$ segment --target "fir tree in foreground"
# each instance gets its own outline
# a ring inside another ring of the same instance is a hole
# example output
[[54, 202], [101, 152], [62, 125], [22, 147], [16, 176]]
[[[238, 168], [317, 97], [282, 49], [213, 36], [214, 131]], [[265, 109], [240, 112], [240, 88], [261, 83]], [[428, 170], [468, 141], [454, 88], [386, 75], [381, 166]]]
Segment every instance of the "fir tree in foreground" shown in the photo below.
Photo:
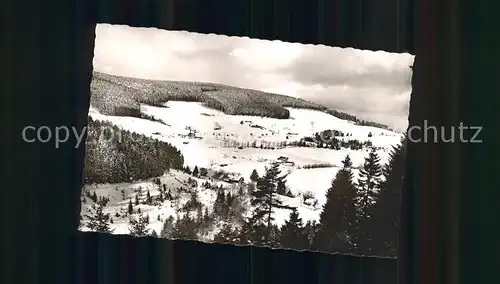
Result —
[[399, 218], [402, 194], [402, 190], [405, 166], [406, 150], [406, 137], [404, 137], [399, 145], [395, 146], [391, 152], [389, 162], [385, 168], [385, 180], [382, 184], [376, 202], [369, 210], [370, 219], [363, 223], [364, 231], [368, 231], [371, 237], [370, 241], [366, 245], [370, 248], [359, 248], [363, 250], [369, 250], [372, 254], [380, 256], [386, 256], [397, 257], [397, 243], [399, 231]]
[[356, 225], [351, 228], [352, 233], [351, 236], [354, 244], [359, 253], [368, 254], [373, 254], [369, 249], [369, 244], [372, 238], [370, 230], [368, 230], [364, 224], [370, 220], [370, 210], [376, 199], [380, 188], [383, 171], [378, 154], [377, 154], [373, 148], [366, 159], [363, 166], [359, 171], [358, 188], [356, 200], [357, 202], [357, 218]]
[[380, 158], [374, 149], [372, 149], [365, 161], [362, 168], [359, 171], [358, 188], [357, 199], [360, 212], [361, 218], [365, 217], [368, 209], [376, 199], [377, 193], [380, 186], [382, 176], [383, 172], [383, 169], [380, 163]]
[[258, 180], [256, 188], [252, 193], [253, 198], [251, 202], [252, 206], [254, 206], [254, 213], [253, 218], [260, 222], [267, 227], [267, 232], [265, 238], [270, 238], [272, 231], [271, 225], [273, 220], [274, 220], [273, 215], [275, 208], [289, 208], [282, 205], [282, 202], [276, 197], [277, 193], [278, 183], [283, 182], [287, 176], [283, 176], [279, 168], [279, 163], [273, 162], [270, 167], [266, 169], [266, 174]]
[[265, 244], [267, 238], [266, 234], [270, 234], [266, 227], [262, 224], [262, 222], [255, 217], [255, 213], [253, 215], [245, 220], [239, 231], [237, 239], [236, 244], [245, 245], [256, 245], [261, 246]]
[[148, 236], [150, 233], [148, 228], [149, 224], [149, 216], [147, 215], [141, 215], [136, 219], [131, 217], [129, 220], [129, 229], [130, 235], [137, 237], [141, 237]]
[[322, 212], [320, 213], [319, 230], [315, 236], [314, 245], [317, 250], [328, 252], [338, 252], [347, 253], [351, 251], [350, 237], [349, 233], [352, 227], [355, 226], [356, 218], [356, 208], [355, 204], [356, 190], [352, 180], [353, 176], [350, 168], [352, 164], [348, 155], [343, 162], [343, 168], [338, 171], [335, 178], [332, 181], [332, 185], [328, 190], [326, 194], [326, 202], [323, 206]]
[[308, 236], [305, 231], [303, 222], [296, 208], [294, 208], [290, 214], [288, 220], [286, 220], [284, 225], [280, 229], [279, 243], [281, 247], [286, 248], [290, 248], [299, 250], [308, 249], [309, 247], [309, 243]]
[[188, 211], [182, 218], [177, 219], [172, 234], [172, 238], [177, 239], [194, 240], [198, 239], [198, 225], [196, 219], [192, 218], [189, 213]]
[[172, 239], [174, 235], [175, 224], [174, 223], [174, 218], [171, 216], [169, 216], [169, 217], [165, 219], [162, 229], [160, 233], [160, 237], [163, 238]]
[[110, 224], [110, 220], [111, 218], [109, 213], [104, 213], [103, 211], [104, 207], [101, 203], [97, 203], [92, 205], [92, 213], [90, 214], [84, 215], [86, 216], [88, 220], [86, 224], [87, 228], [91, 231], [96, 232], [108, 233], [112, 233], [114, 230], [111, 229]]

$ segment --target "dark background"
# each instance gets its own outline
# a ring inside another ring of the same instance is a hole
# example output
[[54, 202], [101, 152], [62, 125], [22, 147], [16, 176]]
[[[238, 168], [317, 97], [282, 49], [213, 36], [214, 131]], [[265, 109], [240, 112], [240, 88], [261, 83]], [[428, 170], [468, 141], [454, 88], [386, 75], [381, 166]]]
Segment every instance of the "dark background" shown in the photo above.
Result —
[[[496, 1], [469, 1], [470, 6], [449, 1], [418, 0], [288, 0], [265, 1], [213, 0], [62, 0], [58, 1], [1, 1], [1, 98], [2, 138], [1, 215], [3, 264], [0, 273], [2, 283], [274, 283], [396, 283], [398, 279], [403, 283], [495, 283], [498, 250], [493, 245], [498, 238], [496, 217], [498, 157], [493, 122], [498, 121], [493, 114], [499, 105], [497, 92], [498, 32], [493, 13], [499, 9]], [[429, 125], [457, 125], [461, 121], [469, 125], [483, 125], [482, 144], [410, 144], [407, 159], [399, 263], [392, 259], [368, 258], [223, 245], [94, 234], [77, 232], [84, 148], [74, 149], [74, 138], [57, 149], [51, 144], [28, 144], [22, 141], [21, 131], [26, 125], [67, 126], [85, 127], [87, 117], [96, 22], [241, 36], [264, 39], [396, 52], [409, 52], [416, 55], [410, 113], [410, 125], [421, 125], [425, 118]]]

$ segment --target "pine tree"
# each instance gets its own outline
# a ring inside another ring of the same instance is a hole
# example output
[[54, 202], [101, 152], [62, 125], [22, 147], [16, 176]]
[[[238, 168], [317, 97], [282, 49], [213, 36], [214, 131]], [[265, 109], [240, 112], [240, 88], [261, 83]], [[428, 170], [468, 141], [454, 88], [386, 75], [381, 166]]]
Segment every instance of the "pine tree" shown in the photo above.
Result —
[[98, 202], [98, 197], [95, 191], [94, 191], [91, 199], [95, 202]]
[[223, 190], [219, 190], [217, 193], [217, 195], [216, 199], [214, 203], [214, 213], [217, 214], [222, 214], [224, 210], [224, 208], [226, 204], [224, 191]]
[[269, 230], [269, 234], [264, 240], [264, 241], [262, 245], [275, 248], [280, 247], [280, 234], [281, 236], [280, 230], [278, 226], [274, 224], [272, 224], [268, 230]]
[[172, 237], [176, 239], [182, 239], [195, 240], [199, 237], [197, 235], [197, 231], [198, 227], [196, 222], [190, 215], [188, 211], [184, 216], [176, 221], [174, 228], [173, 235]]
[[230, 209], [234, 199], [231, 193], [229, 192], [226, 194], [224, 208], [224, 213], [227, 214], [229, 213]]
[[188, 174], [191, 174], [192, 173], [189, 167], [190, 166], [186, 166], [185, 168], [185, 172]]
[[202, 206], [198, 206], [196, 209], [196, 221], [200, 224], [202, 224], [204, 221], [203, 215], [203, 211]]
[[351, 168], [352, 166], [352, 161], [349, 155], [348, 154], [342, 162], [343, 168]]
[[128, 210], [128, 214], [131, 215], [133, 214], [134, 210], [133, 206], [132, 201], [133, 200], [129, 199]]
[[196, 165], [192, 173], [193, 176], [198, 176], [199, 174], [199, 170], [197, 166]]
[[164, 200], [164, 194], [162, 190], [160, 189], [158, 197], [158, 200], [161, 202], [165, 201]]
[[149, 189], [147, 192], [146, 204], [150, 204], [148, 205], [152, 204], [152, 200]]
[[259, 178], [259, 177], [258, 173], [256, 169], [255, 169], [251, 172], [250, 179], [253, 182], [257, 182]]
[[236, 244], [245, 245], [257, 245], [261, 246], [265, 244], [266, 240], [266, 234], [269, 234], [269, 232], [265, 226], [263, 225], [261, 221], [257, 219], [254, 212], [251, 217], [245, 220], [239, 231], [237, 239], [235, 241]]
[[339, 252], [346, 253], [351, 251], [350, 238], [349, 234], [353, 225], [355, 227], [356, 219], [356, 207], [355, 203], [356, 193], [356, 189], [352, 181], [353, 177], [350, 167], [352, 164], [348, 155], [343, 162], [344, 167], [338, 171], [331, 185], [326, 194], [326, 202], [323, 206], [320, 218], [317, 235], [315, 235], [314, 244], [315, 248], [322, 251], [331, 252]]
[[401, 202], [403, 181], [405, 168], [406, 148], [406, 137], [404, 137], [399, 145], [393, 147], [389, 161], [385, 168], [385, 180], [382, 184], [376, 202], [369, 210], [371, 218], [363, 224], [371, 237], [369, 245], [372, 254], [379, 256], [384, 256], [397, 257], [397, 245], [399, 225], [399, 217]]
[[129, 219], [129, 231], [131, 235], [137, 237], [141, 237], [148, 236], [150, 233], [147, 227], [149, 226], [149, 216], [147, 215], [142, 215], [137, 218], [138, 219], [132, 218]]
[[256, 189], [252, 193], [253, 200], [251, 202], [254, 207], [254, 218], [264, 224], [267, 228], [267, 237], [270, 237], [271, 231], [271, 223], [274, 219], [273, 216], [274, 208], [286, 208], [276, 196], [277, 185], [280, 181], [284, 181], [287, 176], [281, 176], [281, 172], [278, 163], [274, 162], [266, 171], [265, 175], [257, 182]]
[[210, 216], [208, 210], [208, 209], [206, 206], [204, 211], [203, 218], [203, 219], [205, 222], [209, 220]]
[[361, 219], [366, 217], [367, 210], [375, 199], [377, 195], [377, 192], [380, 187], [380, 184], [383, 172], [383, 168], [380, 164], [380, 158], [373, 148], [365, 160], [363, 167], [359, 170], [358, 189], [358, 200]]
[[380, 163], [380, 158], [373, 148], [366, 159], [363, 166], [359, 171], [358, 188], [356, 200], [357, 202], [357, 224], [351, 228], [351, 235], [355, 244], [358, 253], [371, 254], [370, 244], [372, 237], [369, 230], [367, 229], [366, 222], [369, 222], [370, 217], [370, 210], [377, 197], [381, 184], [382, 175], [384, 171]]
[[105, 214], [103, 211], [104, 207], [102, 204], [99, 203], [91, 205], [93, 210], [92, 214], [86, 215], [84, 216], [86, 216], [88, 220], [86, 224], [89, 230], [94, 232], [111, 233], [114, 231], [110, 226], [110, 215], [109, 213]]
[[135, 204], [137, 207], [140, 203], [139, 202], [139, 198], [137, 194], [135, 197]]
[[313, 243], [317, 234], [319, 229], [319, 225], [316, 221], [312, 220], [310, 220], [306, 222], [304, 226], [304, 232], [307, 237], [308, 243], [308, 248], [311, 249], [315, 249], [315, 247], [313, 245]]
[[151, 230], [151, 232], [150, 236], [156, 238], [158, 238], [159, 237], [157, 232], [155, 230]]
[[307, 235], [305, 234], [303, 221], [302, 221], [296, 208], [294, 208], [290, 214], [288, 220], [286, 220], [284, 225], [280, 229], [279, 243], [281, 247], [295, 249], [300, 250], [309, 248], [309, 241]]
[[174, 234], [175, 225], [174, 224], [174, 219], [172, 216], [168, 216], [170, 217], [166, 218], [163, 224], [162, 231], [161, 229], [160, 236], [161, 238], [165, 238], [172, 239]]

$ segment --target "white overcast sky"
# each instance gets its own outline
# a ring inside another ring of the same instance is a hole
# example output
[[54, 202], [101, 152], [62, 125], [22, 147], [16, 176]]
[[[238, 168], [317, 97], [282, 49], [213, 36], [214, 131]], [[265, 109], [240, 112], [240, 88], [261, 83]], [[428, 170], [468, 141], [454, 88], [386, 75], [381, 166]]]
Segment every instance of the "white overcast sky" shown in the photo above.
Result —
[[386, 124], [395, 129], [402, 131], [407, 127], [410, 94], [411, 90], [411, 71], [409, 67], [413, 62], [414, 56], [406, 53], [390, 53], [382, 51], [369, 51], [350, 48], [342, 48], [252, 39], [245, 37], [230, 37], [222, 35], [202, 34], [180, 31], [167, 31], [154, 28], [138, 28], [120, 25], [98, 24], [96, 31], [96, 37], [93, 66], [95, 71], [116, 75], [149, 79], [211, 82], [272, 92], [306, 99], [366, 119]]

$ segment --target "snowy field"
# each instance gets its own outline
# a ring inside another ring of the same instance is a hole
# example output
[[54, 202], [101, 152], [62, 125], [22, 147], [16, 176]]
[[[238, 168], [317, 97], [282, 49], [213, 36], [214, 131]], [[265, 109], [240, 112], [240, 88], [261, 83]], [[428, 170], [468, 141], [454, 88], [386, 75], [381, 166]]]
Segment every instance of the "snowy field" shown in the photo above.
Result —
[[[377, 150], [382, 163], [386, 164], [391, 146], [399, 143], [402, 134], [374, 127], [360, 126], [319, 111], [289, 108], [290, 119], [278, 119], [250, 116], [227, 115], [221, 112], [205, 107], [202, 103], [170, 101], [163, 107], [156, 107], [141, 105], [141, 112], [164, 122], [163, 123], [139, 118], [102, 115], [92, 107], [88, 114], [95, 120], [108, 121], [126, 130], [146, 135], [172, 144], [182, 152], [186, 165], [192, 169], [194, 166], [234, 173], [247, 181], [254, 168], [262, 175], [270, 162], [275, 161], [280, 157], [287, 157], [289, 164], [283, 164], [283, 171], [288, 173], [287, 185], [296, 197], [281, 197], [284, 204], [296, 207], [304, 220], [318, 220], [320, 211], [320, 207], [325, 201], [325, 194], [346, 155], [350, 155], [354, 168], [361, 166], [369, 150], [336, 150], [320, 148], [290, 147], [271, 149], [229, 147], [228, 143], [237, 142], [243, 144], [277, 143], [287, 141], [297, 141], [302, 138], [324, 130], [335, 129], [353, 135], [342, 139], [356, 139], [362, 141], [370, 140]], [[134, 183], [85, 186], [84, 191], [95, 192], [99, 196], [111, 198], [104, 211], [112, 213], [114, 234], [128, 234], [128, 218], [115, 217], [117, 213], [126, 211], [129, 198], [135, 198], [140, 187], [144, 198], [147, 190], [153, 196], [159, 194], [158, 187], [152, 180]], [[198, 180], [199, 199], [208, 209], [214, 201], [217, 193], [200, 185], [205, 181], [221, 184], [230, 191], [234, 185], [219, 181], [199, 179], [178, 171], [169, 171], [160, 180], [173, 190], [186, 184], [189, 177]], [[183, 204], [173, 204], [169, 200], [154, 206], [139, 204], [142, 213], [148, 213], [150, 217], [150, 228], [159, 233], [163, 222], [168, 216], [175, 216], [177, 209]], [[319, 203], [315, 207], [303, 204], [300, 197], [303, 192], [312, 192]], [[290, 210], [280, 209], [275, 214], [275, 223], [282, 224], [288, 217]], [[316, 164], [330, 164], [330, 167], [307, 169], [302, 167]], [[179, 193], [181, 197], [177, 203], [187, 202], [190, 193]], [[82, 207], [82, 216], [87, 211], [91, 201], [87, 198]]]

